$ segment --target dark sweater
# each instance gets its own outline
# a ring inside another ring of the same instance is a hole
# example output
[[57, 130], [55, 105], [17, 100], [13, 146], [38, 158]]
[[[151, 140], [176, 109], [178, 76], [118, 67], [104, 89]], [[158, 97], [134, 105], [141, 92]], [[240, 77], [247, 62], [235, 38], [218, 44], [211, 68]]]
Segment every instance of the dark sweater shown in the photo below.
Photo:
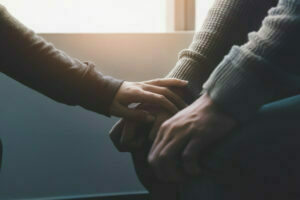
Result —
[[195, 95], [199, 94], [203, 87], [217, 105], [226, 112], [230, 114], [237, 119], [242, 121], [246, 121], [254, 115], [260, 106], [274, 100], [298, 94], [300, 94], [300, 0], [216, 0], [212, 8], [211, 8], [204, 24], [200, 30], [195, 34], [193, 41], [189, 48], [181, 52], [177, 64], [168, 76], [188, 80], [191, 88]]
[[94, 65], [89, 62], [82, 62], [69, 56], [65, 53], [59, 50], [23, 25], [8, 13], [4, 7], [0, 5], [0, 71], [20, 82], [38, 91], [59, 102], [71, 105], [78, 105], [95, 112], [109, 116], [109, 109], [113, 99], [122, 82], [109, 76], [104, 76], [96, 70]]

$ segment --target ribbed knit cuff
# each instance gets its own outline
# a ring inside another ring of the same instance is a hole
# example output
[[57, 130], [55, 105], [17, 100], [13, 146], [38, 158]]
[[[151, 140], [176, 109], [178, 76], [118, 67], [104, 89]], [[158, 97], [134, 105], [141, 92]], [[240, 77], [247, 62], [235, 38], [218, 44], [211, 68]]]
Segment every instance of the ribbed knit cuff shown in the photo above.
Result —
[[185, 98], [186, 102], [191, 102], [199, 97], [202, 90], [202, 85], [208, 75], [205, 73], [208, 73], [206, 69], [203, 69], [208, 65], [203, 61], [196, 61], [192, 59], [184, 57], [183, 56], [176, 64], [176, 65], [170, 72], [166, 77], [169, 78], [175, 78], [189, 81], [188, 85], [188, 89], [189, 93], [191, 96]]
[[262, 64], [261, 63], [251, 60], [240, 53], [237, 49], [233, 49], [227, 57], [223, 60], [203, 86], [204, 89], [212, 99], [217, 106], [222, 110], [230, 115], [237, 120], [243, 123], [247, 121], [257, 112], [258, 108], [272, 98], [270, 90], [256, 77], [254, 73], [247, 70], [250, 66]]

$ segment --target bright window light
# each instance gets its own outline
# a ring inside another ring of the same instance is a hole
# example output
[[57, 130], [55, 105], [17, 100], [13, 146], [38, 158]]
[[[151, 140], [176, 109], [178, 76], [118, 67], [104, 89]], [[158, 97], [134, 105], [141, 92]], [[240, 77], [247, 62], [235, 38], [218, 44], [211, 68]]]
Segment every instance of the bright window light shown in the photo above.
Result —
[[166, 32], [166, 2], [167, 0], [0, 0], [0, 3], [4, 5], [18, 20], [38, 33], [86, 33], [111, 32]]
[[214, 0], [196, 0], [196, 16], [195, 25], [195, 29], [198, 30], [200, 29], [204, 21], [205, 20], [209, 10], [212, 6], [214, 2]]

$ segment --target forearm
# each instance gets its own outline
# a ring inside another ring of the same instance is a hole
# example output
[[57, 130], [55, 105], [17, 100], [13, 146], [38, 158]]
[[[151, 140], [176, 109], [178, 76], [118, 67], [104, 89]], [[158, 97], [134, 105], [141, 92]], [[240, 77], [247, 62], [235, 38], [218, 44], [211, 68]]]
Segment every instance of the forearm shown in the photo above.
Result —
[[92, 63], [84, 63], [67, 55], [63, 52], [55, 48], [52, 44], [48, 43], [32, 31], [27, 28], [10, 15], [3, 7], [0, 7], [0, 58], [0, 71], [30, 87], [44, 94], [57, 101], [71, 105], [79, 105], [96, 112], [108, 115], [109, 106], [122, 81], [120, 81], [103, 75], [97, 71]]
[[244, 46], [235, 46], [213, 73], [204, 85], [205, 89], [216, 104], [217, 104], [225, 111], [237, 119], [243, 121], [247, 120], [256, 113], [257, 109], [264, 104], [274, 100], [292, 95], [299, 94], [300, 90], [300, 62], [298, 54], [300, 44], [299, 40], [300, 30], [300, 6], [299, 1], [291, 0], [286, 1], [280, 1], [277, 7], [270, 10], [269, 15], [265, 18], [259, 31], [249, 34], [249, 40]]
[[175, 77], [181, 79], [188, 80], [190, 90], [195, 97], [202, 91], [202, 85], [207, 79], [214, 69], [228, 52], [234, 44], [240, 44], [245, 43], [249, 32], [259, 28], [262, 20], [267, 13], [267, 10], [273, 5], [275, 5], [275, 1], [269, 0], [264, 1], [254, 0], [216, 0], [213, 6], [210, 10], [204, 23], [200, 30], [196, 33], [192, 42], [188, 49], [181, 51], [179, 55], [179, 59], [176, 65], [167, 77]]

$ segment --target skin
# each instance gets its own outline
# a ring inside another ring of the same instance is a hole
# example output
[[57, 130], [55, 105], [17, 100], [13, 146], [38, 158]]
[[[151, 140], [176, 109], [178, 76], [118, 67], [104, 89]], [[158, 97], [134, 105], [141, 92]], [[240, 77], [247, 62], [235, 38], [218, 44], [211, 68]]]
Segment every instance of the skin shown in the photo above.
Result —
[[198, 162], [201, 157], [201, 153], [209, 146], [223, 137], [233, 129], [238, 124], [235, 120], [226, 114], [219, 110], [207, 94], [204, 94], [192, 104], [179, 112], [163, 123], [158, 132], [155, 140], [148, 156], [148, 161], [158, 178], [165, 182], [179, 182], [183, 181], [190, 176], [198, 176], [202, 172]]
[[186, 106], [183, 100], [175, 93], [167, 87], [177, 87], [182, 88], [186, 87], [188, 82], [183, 80], [175, 79], [156, 79], [148, 81], [140, 82], [124, 82], [119, 89], [111, 105], [110, 110], [110, 114], [119, 117], [125, 118], [131, 120], [142, 122], [150, 122], [155, 120], [154, 116], [148, 112], [144, 110], [138, 109], [132, 109], [127, 106], [133, 103], [153, 104], [166, 110], [170, 113], [175, 114], [180, 109]]
[[[153, 143], [159, 129], [163, 122], [164, 122], [168, 119], [174, 115], [174, 113], [170, 112], [159, 105], [155, 105], [147, 103], [141, 103], [143, 104], [136, 105], [134, 109], [143, 111], [148, 113], [156, 119], [149, 122], [145, 121], [141, 122], [135, 120], [127, 119], [122, 119], [114, 125], [110, 132], [110, 137], [114, 144], [117, 149], [121, 152], [134, 152], [144, 148], [142, 147], [148, 142]], [[185, 96], [189, 96], [185, 87], [178, 87], [174, 86], [168, 88], [182, 98]], [[180, 110], [188, 106], [183, 102], [180, 106]]]
[[[126, 120], [122, 119], [115, 124], [110, 133], [110, 136], [114, 144], [120, 152], [126, 152], [130, 151], [135, 170], [138, 177], [140, 181], [144, 186], [151, 194], [153, 199], [157, 200], [162, 199], [176, 199], [176, 191], [178, 191], [178, 187], [177, 184], [164, 183], [156, 177], [153, 170], [147, 161], [147, 157], [151, 147], [153, 141], [147, 139], [151, 130], [151, 124], [142, 124], [131, 121], [130, 129], [125, 128], [129, 122]], [[123, 142], [122, 136], [127, 135], [127, 133], [134, 133], [134, 137], [127, 141]], [[168, 112], [164, 111], [166, 114]]]
[[[139, 109], [144, 110], [148, 112], [155, 117], [155, 121], [150, 123], [144, 122], [139, 122], [132, 120], [122, 119], [116, 123], [110, 132], [110, 137], [116, 148], [121, 152], [131, 152], [131, 154], [136, 173], [140, 181], [144, 186], [152, 195], [152, 199], [168, 199], [166, 198], [176, 199], [178, 188], [177, 184], [164, 183], [155, 176], [154, 172], [148, 162], [147, 157], [150, 150], [151, 146], [162, 123], [171, 117], [173, 114], [162, 108], [158, 106], [154, 106], [150, 104], [140, 104], [134, 109]], [[179, 87], [170, 87], [170, 89], [181, 97], [186, 96], [190, 96], [187, 92], [185, 88]], [[188, 106], [185, 103], [184, 107]]]
[[[152, 195], [152, 199], [168, 199], [166, 198], [176, 199], [178, 188], [177, 184], [164, 183], [155, 176], [154, 172], [148, 162], [147, 157], [150, 150], [151, 146], [162, 123], [174, 115], [166, 110], [158, 106], [154, 106], [150, 104], [139, 104], [135, 109], [145, 110], [155, 117], [155, 121], [149, 123], [145, 122], [139, 122], [132, 120], [122, 119], [116, 123], [110, 132], [110, 137], [116, 148], [121, 152], [130, 152], [131, 154], [136, 173], [140, 181], [144, 186]], [[187, 94], [186, 88], [180, 87], [168, 87], [170, 89], [181, 97], [186, 96], [190, 96], [190, 94]], [[186, 103], [183, 108], [187, 106]]]
[[133, 120], [123, 119], [116, 123], [110, 132], [110, 137], [114, 144], [117, 149], [121, 152], [137, 152], [144, 148], [147, 143], [153, 143], [157, 133], [162, 123], [174, 115], [163, 109], [149, 105], [145, 105], [141, 105], [136, 109], [142, 109], [154, 116], [155, 120], [151, 122], [137, 122]]
[[[190, 176], [197, 176], [201, 175], [201, 169], [198, 162], [201, 157], [201, 153], [206, 147], [219, 140], [233, 129], [236, 125], [236, 121], [229, 116], [220, 111], [214, 104], [206, 93], [201, 98], [175, 115], [172, 114], [165, 110], [145, 105], [141, 105], [136, 109], [144, 109], [153, 114], [157, 118], [154, 123], [138, 123], [134, 121], [122, 119], [114, 126], [110, 134], [111, 139], [119, 151], [127, 152], [131, 152], [132, 157], [138, 178], [141, 182], [153, 195], [158, 196], [154, 199], [160, 199], [162, 193], [169, 195], [176, 195], [177, 187], [176, 183], [183, 181]], [[175, 92], [181, 96], [184, 93]], [[178, 166], [178, 160], [182, 161]], [[153, 146], [152, 144], [154, 137], [155, 139]]]

